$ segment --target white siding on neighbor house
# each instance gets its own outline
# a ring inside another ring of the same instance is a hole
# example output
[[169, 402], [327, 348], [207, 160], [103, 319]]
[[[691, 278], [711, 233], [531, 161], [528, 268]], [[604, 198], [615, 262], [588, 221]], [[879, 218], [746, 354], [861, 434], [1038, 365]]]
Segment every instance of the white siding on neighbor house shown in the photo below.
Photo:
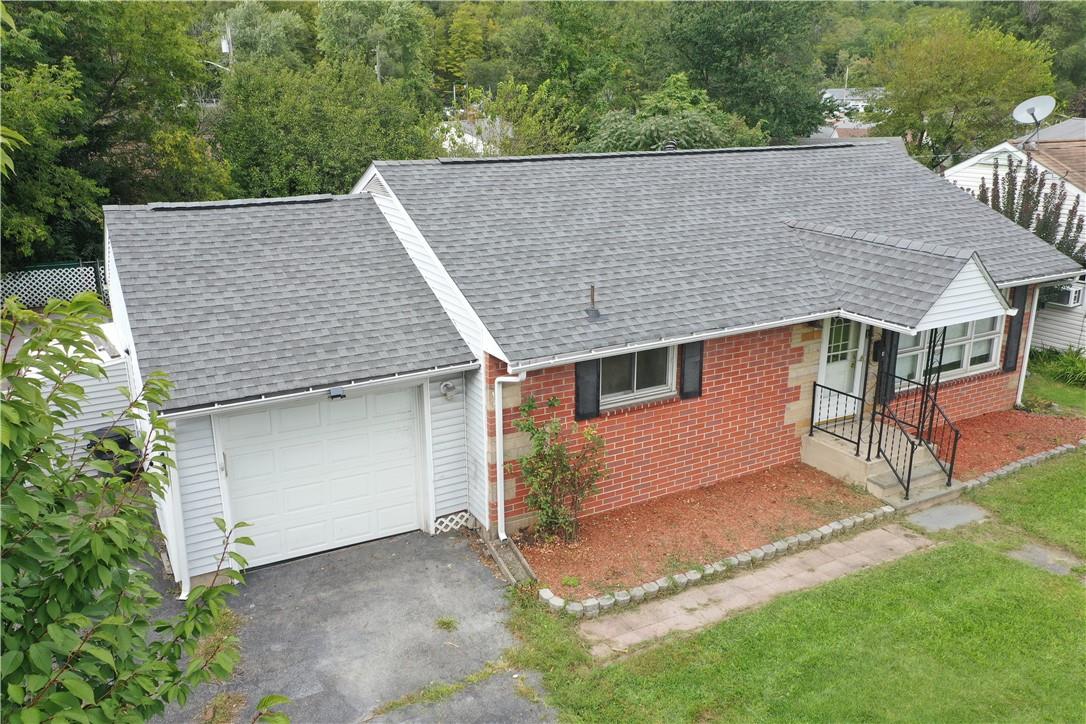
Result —
[[1086, 305], [1070, 308], [1047, 305], [1042, 309], [1038, 309], [1035, 321], [1031, 346], [1064, 349], [1069, 347], [1086, 348]]
[[963, 322], [1003, 315], [1006, 311], [1002, 296], [981, 269], [974, 258], [970, 258], [918, 324], [917, 329], [926, 330]]
[[[1008, 164], [1008, 157], [1013, 156], [1017, 161], [1025, 162], [1026, 155], [1009, 144], [1002, 144], [944, 171], [944, 178], [961, 188], [975, 194], [979, 191], [981, 180], [985, 181], [986, 186], [990, 189], [992, 184], [992, 176], [997, 159], [1000, 167], [1000, 175], [1005, 174]], [[1061, 221], [1065, 221], [1075, 196], [1081, 195], [1086, 203], [1086, 192], [1066, 181], [1067, 198], [1061, 216]], [[1051, 184], [1060, 182], [1060, 176], [1045, 169], [1045, 184], [1046, 188]]]
[[[63, 434], [78, 437], [83, 433], [109, 426], [128, 405], [129, 400], [119, 389], [128, 386], [127, 367], [125, 358], [117, 358], [101, 364], [107, 376], [99, 378], [82, 375], [75, 375], [68, 381], [83, 387], [84, 397], [80, 414], [63, 422], [59, 429]], [[80, 439], [72, 444], [80, 447], [85, 444]]]
[[[429, 380], [428, 391], [430, 402], [430, 425], [432, 442], [431, 457], [433, 466], [434, 504], [435, 515], [439, 517], [468, 509], [468, 482], [467, 449], [465, 418], [465, 387], [463, 374], [451, 377]], [[441, 384], [447, 381], [456, 386], [451, 401], [441, 393]]]
[[[401, 243], [468, 346], [474, 353], [483, 350], [502, 358], [506, 358], [477, 315], [399, 201], [391, 194], [377, 193], [372, 197]], [[380, 178], [378, 174], [366, 184], [368, 189]]]
[[466, 429], [467, 452], [468, 498], [468, 510], [485, 528], [489, 528], [487, 509], [487, 426], [485, 397], [487, 392], [482, 369], [465, 373]]
[[194, 576], [214, 570], [222, 550], [223, 536], [212, 520], [216, 517], [224, 517], [211, 419], [208, 415], [189, 418], [180, 418], [174, 421], [175, 453], [189, 574]]

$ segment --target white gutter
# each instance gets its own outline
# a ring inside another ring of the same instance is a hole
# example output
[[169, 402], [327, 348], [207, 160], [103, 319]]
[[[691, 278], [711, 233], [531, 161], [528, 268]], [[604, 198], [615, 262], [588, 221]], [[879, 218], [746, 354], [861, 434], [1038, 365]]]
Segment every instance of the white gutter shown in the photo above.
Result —
[[387, 386], [395, 384], [424, 379], [432, 376], [476, 369], [480, 366], [478, 361], [443, 367], [439, 367], [403, 374], [398, 373], [391, 376], [364, 381], [310, 388], [304, 391], [275, 395], [263, 395], [256, 399], [222, 404], [218, 403], [197, 408], [162, 413], [162, 418], [177, 419], [196, 416], [248, 407], [278, 403], [284, 401], [324, 395], [331, 389], [337, 387], [348, 390]]
[[1001, 289], [1061, 280], [1064, 279], [1071, 279], [1076, 278], [1086, 273], [1086, 269], [1082, 269], [1076, 272], [1067, 272], [1039, 277], [1027, 278], [1019, 280], [1013, 280], [1008, 282], [998, 283], [997, 286]]
[[608, 356], [652, 349], [660, 347], [731, 336], [834, 317], [841, 317], [908, 335], [916, 333], [916, 329], [874, 318], [849, 312], [839, 309], [829, 311], [744, 326], [648, 341], [639, 343], [594, 349], [582, 352], [559, 355], [545, 359], [509, 363], [509, 372], [514, 373], [530, 371], [562, 364], [566, 364]]
[[1025, 380], [1026, 379], [1031, 346], [1032, 337], [1035, 324], [1039, 298], [1040, 294], [1040, 287], [1034, 286], [1028, 330], [1026, 335], [1024, 356], [1019, 378], [1016, 397], [1016, 405], [1021, 406]]
[[503, 399], [502, 390], [502, 385], [522, 382], [526, 376], [526, 372], [521, 372], [514, 376], [510, 375], [496, 377], [494, 381], [494, 389], [496, 465], [496, 491], [498, 518], [498, 533], [499, 539], [504, 541], [508, 538], [505, 526], [505, 496], [504, 485], [505, 479]]

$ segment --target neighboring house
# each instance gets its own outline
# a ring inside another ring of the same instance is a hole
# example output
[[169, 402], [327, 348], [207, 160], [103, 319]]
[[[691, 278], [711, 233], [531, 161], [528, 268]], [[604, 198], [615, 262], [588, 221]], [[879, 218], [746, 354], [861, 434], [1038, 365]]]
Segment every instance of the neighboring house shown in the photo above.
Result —
[[[1024, 147], [1029, 136], [1000, 144], [946, 170], [943, 176], [954, 184], [975, 194], [979, 190], [982, 179], [991, 188], [995, 166], [998, 161], [1001, 174], [1006, 171], [1010, 157], [1023, 164], [1029, 157], [1045, 172], [1046, 184], [1065, 182], [1068, 197], [1063, 210], [1063, 223], [1067, 222], [1068, 213], [1076, 196], [1080, 198], [1079, 215], [1086, 215], [1086, 118], [1072, 118], [1041, 130], [1029, 145]], [[1068, 347], [1086, 348], [1086, 276], [1044, 292], [1039, 307], [1037, 321], [1032, 340], [1034, 345], [1064, 349]]]
[[[514, 462], [529, 446], [512, 424], [525, 398], [558, 400], [535, 414], [596, 425], [605, 441], [608, 475], [584, 509], [590, 515], [799, 459], [822, 465], [811, 446], [836, 435], [859, 447], [869, 436], [871, 418], [903, 429], [874, 445], [876, 461], [908, 484], [913, 469], [895, 447], [921, 444], [915, 431], [1016, 404], [1037, 284], [1080, 274], [1081, 268], [1025, 230], [963, 195], [908, 158], [899, 141], [863, 144], [373, 163], [349, 196], [106, 208], [106, 232], [115, 314], [140, 372], [163, 368], [177, 379], [177, 396], [166, 412], [177, 425], [177, 481], [160, 511], [176, 574], [186, 591], [191, 577], [207, 571], [220, 539], [210, 517], [254, 522], [252, 563], [267, 563], [409, 529], [440, 530], [470, 517], [497, 537], [532, 520]], [[933, 460], [946, 466], [953, 446], [931, 445]]]

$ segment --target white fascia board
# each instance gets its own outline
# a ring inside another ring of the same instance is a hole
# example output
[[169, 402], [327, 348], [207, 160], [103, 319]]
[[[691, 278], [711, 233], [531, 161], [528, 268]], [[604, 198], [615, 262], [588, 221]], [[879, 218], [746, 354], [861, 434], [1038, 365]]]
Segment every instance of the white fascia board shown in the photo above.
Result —
[[711, 339], [727, 337], [836, 317], [840, 317], [904, 334], [914, 334], [916, 329], [906, 326], [839, 309], [832, 310], [768, 322], [662, 339], [632, 344], [599, 348], [582, 352], [559, 355], [549, 358], [510, 363], [507, 368], [510, 374], [529, 371], [621, 354]]
[[1038, 284], [1069, 279], [1075, 279], [1086, 273], [1086, 267], [1077, 271], [1069, 272], [1064, 272], [1036, 277], [1029, 277], [1002, 282], [997, 284], [998, 289], [1004, 289], [1027, 285]]
[[[485, 352], [508, 363], [509, 358], [500, 347], [445, 267], [391, 187], [372, 165], [355, 187], [360, 190], [376, 177], [387, 190], [387, 195], [373, 196], [374, 200], [409, 256], [469, 348], [481, 358], [480, 352]], [[401, 222], [408, 225], [406, 232], [398, 226]], [[392, 210], [400, 219], [392, 219]]]
[[258, 398], [225, 403], [216, 403], [193, 408], [160, 413], [163, 418], [175, 419], [200, 416], [262, 405], [269, 405], [304, 398], [326, 395], [330, 389], [337, 387], [347, 390], [366, 389], [421, 382], [433, 377], [476, 369], [480, 366], [479, 362], [469, 362], [379, 378], [343, 384], [315, 387], [296, 392], [262, 396]]
[[351, 194], [356, 194], [362, 191], [377, 172], [375, 165], [371, 162], [371, 163], [362, 176], [352, 187], [350, 191]]

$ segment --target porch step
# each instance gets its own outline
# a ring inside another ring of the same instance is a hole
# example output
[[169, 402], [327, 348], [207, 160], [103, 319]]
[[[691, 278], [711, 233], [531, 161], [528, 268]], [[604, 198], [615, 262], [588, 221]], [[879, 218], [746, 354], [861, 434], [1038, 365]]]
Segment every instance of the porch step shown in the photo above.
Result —
[[939, 486], [934, 488], [917, 489], [913, 486], [909, 501], [904, 499], [904, 491], [899, 484], [896, 491], [888, 490], [884, 496], [878, 496], [885, 502], [899, 511], [915, 512], [957, 499], [965, 491], [965, 487], [957, 480], [953, 480], [950, 487], [946, 487], [944, 475]]
[[[933, 459], [914, 465], [910, 489], [914, 492], [921, 489], [927, 489], [939, 487], [946, 487], [946, 475], [938, 464]], [[868, 485], [875, 487], [882, 491], [890, 490], [895, 488], [903, 490], [896, 476], [893, 471], [887, 471], [873, 476], [868, 479]]]

